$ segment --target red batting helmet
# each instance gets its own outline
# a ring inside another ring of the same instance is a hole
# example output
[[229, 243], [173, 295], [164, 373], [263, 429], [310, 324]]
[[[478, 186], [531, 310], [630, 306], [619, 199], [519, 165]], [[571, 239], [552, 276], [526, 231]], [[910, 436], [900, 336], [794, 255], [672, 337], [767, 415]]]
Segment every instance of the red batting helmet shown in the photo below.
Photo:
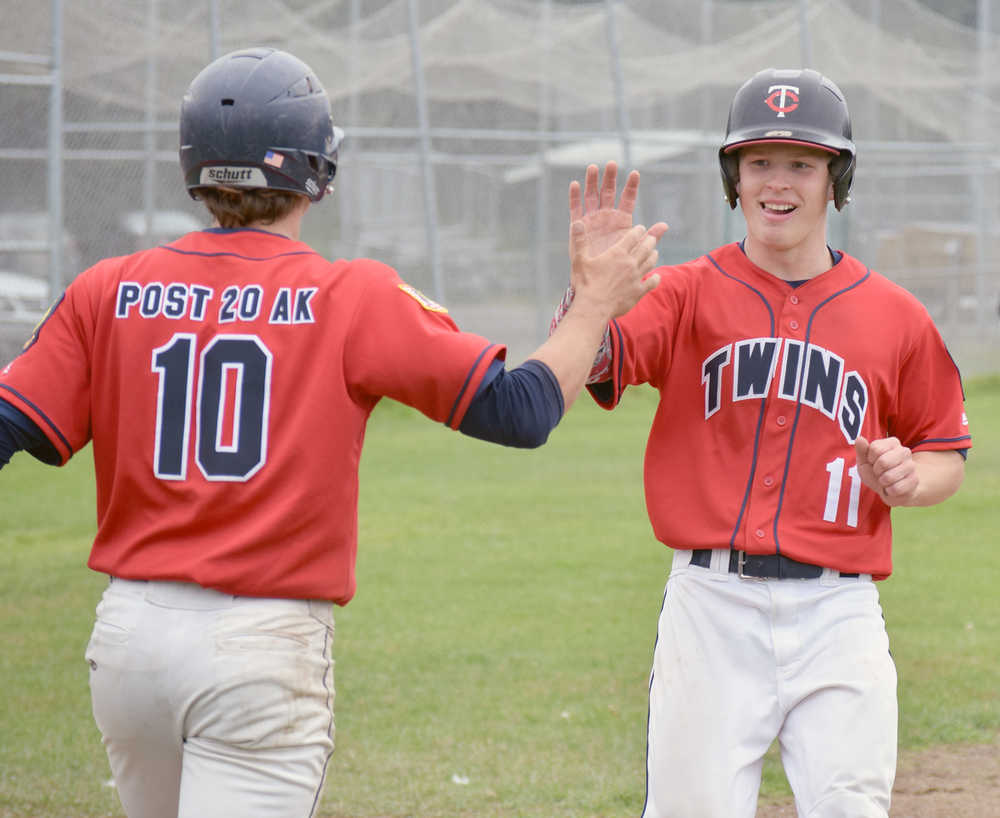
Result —
[[848, 109], [844, 96], [834, 82], [814, 70], [808, 69], [781, 70], [772, 68], [758, 72], [738, 90], [731, 104], [724, 141], [719, 151], [723, 187], [731, 207], [736, 208], [738, 172], [737, 148], [745, 145], [766, 142], [786, 142], [817, 147], [835, 154], [829, 165], [834, 187], [834, 204], [839, 211], [846, 202], [853, 178], [856, 152]]

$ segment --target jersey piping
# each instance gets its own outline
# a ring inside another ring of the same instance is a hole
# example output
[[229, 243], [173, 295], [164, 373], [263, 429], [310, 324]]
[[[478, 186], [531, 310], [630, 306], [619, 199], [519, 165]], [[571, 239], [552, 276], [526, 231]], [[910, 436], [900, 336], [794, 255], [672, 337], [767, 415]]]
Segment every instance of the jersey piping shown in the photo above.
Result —
[[5, 384], [0, 383], [0, 387], [15, 396], [20, 403], [26, 408], [30, 409], [34, 416], [39, 420], [43, 421], [48, 428], [57, 436], [66, 454], [60, 453], [60, 458], [62, 462], [66, 461], [73, 450], [71, 445], [63, 434], [53, 421], [34, 403], [18, 391]]
[[[766, 398], [761, 398], [760, 405], [754, 438], [753, 452], [743, 498], [729, 542], [729, 548], [733, 547], [739, 534], [752, 492], [753, 483], [756, 475], [760, 449], [760, 441], [764, 423], [767, 403]], [[764, 294], [747, 282], [726, 272], [710, 253], [705, 256], [719, 272], [726, 277], [742, 285], [755, 294], [762, 302], [767, 310], [770, 323], [770, 336], [775, 335], [775, 319], [773, 309]], [[774, 527], [777, 527], [777, 514]]]
[[451, 427], [456, 414], [463, 403], [469, 387], [474, 375], [479, 372], [480, 365], [484, 357], [495, 346], [491, 344], [483, 349], [470, 369], [448, 416], [445, 425]]
[[[776, 547], [776, 553], [781, 553], [781, 544], [779, 534], [779, 527], [792, 459], [792, 451], [795, 443], [797, 430], [802, 409], [802, 390], [800, 389], [796, 397], [796, 405], [794, 418], [789, 436], [786, 458], [772, 529]], [[812, 335], [813, 323], [819, 312], [837, 298], [849, 292], [864, 283], [870, 277], [870, 269], [866, 268], [863, 276], [851, 284], [832, 294], [817, 305], [812, 312], [809, 317], [803, 343], [804, 351], [809, 349]], [[804, 354], [798, 365], [798, 375], [800, 382], [803, 378], [808, 355]]]
[[[918, 447], [922, 445], [934, 443], [954, 443], [971, 440], [971, 435], [964, 435], [960, 436], [947, 438], [929, 438], [921, 441], [914, 446]], [[958, 449], [957, 451], [963, 452], [967, 450], [964, 449]]]
[[217, 257], [229, 257], [236, 258], [247, 261], [266, 261], [278, 258], [317, 255], [314, 251], [292, 251], [279, 253], [267, 256], [253, 256], [227, 251], [217, 252], [213, 252], [186, 250], [168, 245], [161, 245], [160, 248], [180, 255], [194, 256], [210, 258]]

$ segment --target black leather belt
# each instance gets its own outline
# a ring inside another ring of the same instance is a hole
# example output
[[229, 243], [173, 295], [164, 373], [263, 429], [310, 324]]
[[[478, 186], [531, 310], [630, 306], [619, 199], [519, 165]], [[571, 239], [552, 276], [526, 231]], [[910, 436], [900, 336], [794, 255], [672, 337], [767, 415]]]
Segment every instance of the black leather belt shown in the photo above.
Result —
[[[755, 578], [814, 579], [822, 576], [824, 569], [820, 566], [796, 561], [779, 554], [757, 555], [731, 549], [728, 569], [730, 573], [735, 573], [742, 577]], [[697, 549], [692, 552], [690, 564], [705, 568], [710, 567], [713, 549]], [[857, 578], [859, 574], [840, 572], [842, 578]]]

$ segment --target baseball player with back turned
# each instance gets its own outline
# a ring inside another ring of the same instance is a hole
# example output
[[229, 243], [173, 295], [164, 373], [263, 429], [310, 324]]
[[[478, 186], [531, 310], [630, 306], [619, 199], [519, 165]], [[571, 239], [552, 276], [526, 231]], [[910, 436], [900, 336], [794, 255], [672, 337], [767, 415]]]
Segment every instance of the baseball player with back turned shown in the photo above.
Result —
[[[959, 373], [927, 312], [915, 297], [845, 253], [827, 247], [827, 202], [844, 207], [854, 174], [855, 151], [847, 105], [837, 85], [813, 70], [770, 70], [757, 73], [736, 92], [719, 155], [724, 191], [732, 208], [739, 202], [746, 222], [746, 237], [687, 263], [658, 269], [661, 285], [609, 328], [588, 382], [593, 397], [605, 408], [615, 408], [629, 384], [650, 384], [661, 392], [644, 459], [647, 510], [657, 539], [675, 550], [659, 621], [649, 688], [645, 818], [748, 818], [755, 814], [764, 754], [776, 737], [800, 817], [807, 818], [884, 818], [888, 813], [896, 762], [897, 725], [896, 676], [875, 582], [892, 571], [890, 513], [894, 506], [930, 506], [958, 490], [971, 443]], [[613, 241], [631, 226], [632, 199], [615, 204], [615, 167], [609, 164], [599, 185], [597, 166], [587, 168], [584, 192], [570, 185], [570, 216], [586, 225], [593, 246]], [[556, 316], [572, 301], [572, 286]]]
[[[667, 226], [636, 227], [597, 257], [589, 252], [582, 225], [572, 226], [572, 275], [578, 298], [564, 323], [522, 366], [505, 370], [505, 347], [459, 330], [444, 309], [401, 280], [396, 271], [373, 260], [329, 261], [298, 240], [304, 213], [327, 192], [335, 172], [341, 131], [333, 125], [328, 97], [310, 67], [288, 53], [259, 47], [226, 55], [201, 70], [182, 99], [180, 160], [187, 190], [206, 205], [216, 224], [162, 247], [100, 262], [76, 277], [18, 357], [0, 372], [0, 466], [19, 448], [59, 465], [92, 440], [97, 484], [97, 532], [88, 565], [110, 576], [87, 650], [93, 708], [119, 794], [129, 818], [304, 818], [315, 813], [333, 743], [332, 602], [344, 606], [355, 592], [358, 468], [367, 419], [381, 397], [391, 397], [469, 435], [509, 446], [539, 446], [581, 389], [609, 319], [626, 311], [655, 284], [656, 242]], [[639, 175], [633, 173], [626, 190], [634, 197]]]

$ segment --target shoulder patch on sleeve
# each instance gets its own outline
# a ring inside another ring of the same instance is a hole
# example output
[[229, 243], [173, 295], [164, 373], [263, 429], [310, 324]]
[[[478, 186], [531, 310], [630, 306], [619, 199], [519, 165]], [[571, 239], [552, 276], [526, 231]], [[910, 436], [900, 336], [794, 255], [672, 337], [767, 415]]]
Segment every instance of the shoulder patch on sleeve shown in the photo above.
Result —
[[55, 302], [50, 305], [35, 326], [31, 334], [22, 347], [22, 352], [26, 351], [37, 342], [40, 333], [46, 323], [55, 311], [62, 303], [65, 297], [65, 291]]
[[415, 288], [405, 283], [398, 284], [399, 289], [417, 301], [425, 310], [442, 313], [449, 313], [446, 308], [429, 298]]

